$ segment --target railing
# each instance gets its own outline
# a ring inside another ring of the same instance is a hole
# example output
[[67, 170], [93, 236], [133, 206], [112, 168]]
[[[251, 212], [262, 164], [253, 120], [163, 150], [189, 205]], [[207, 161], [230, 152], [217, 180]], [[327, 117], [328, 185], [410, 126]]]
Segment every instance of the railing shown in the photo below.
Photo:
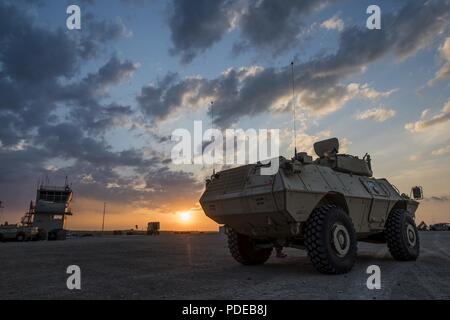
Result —
[[62, 186], [40, 186], [38, 190], [39, 191], [72, 191], [69, 186], [60, 187]]

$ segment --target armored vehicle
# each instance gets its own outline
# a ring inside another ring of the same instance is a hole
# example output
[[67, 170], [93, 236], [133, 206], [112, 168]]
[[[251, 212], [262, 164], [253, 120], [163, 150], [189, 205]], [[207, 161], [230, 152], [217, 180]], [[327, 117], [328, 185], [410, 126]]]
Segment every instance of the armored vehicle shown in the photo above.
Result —
[[350, 155], [339, 153], [339, 140], [335, 138], [315, 143], [314, 149], [318, 157], [315, 161], [306, 153], [296, 153], [293, 159], [279, 158], [279, 171], [273, 175], [261, 175], [261, 169], [268, 164], [257, 163], [219, 172], [206, 181], [206, 188], [200, 200], [201, 205], [206, 215], [216, 222], [226, 226], [229, 249], [234, 259], [245, 265], [265, 264], [275, 247], [280, 257], [282, 247], [292, 247], [306, 250], [313, 265], [318, 271], [328, 274], [342, 274], [350, 271], [355, 263], [357, 251], [357, 241], [377, 243], [386, 243], [393, 258], [402, 261], [416, 260], [419, 255], [419, 237], [415, 222], [415, 212], [423, 196], [422, 187], [413, 187], [412, 195], [400, 194], [397, 188], [385, 179], [373, 178], [370, 156], [366, 154], [363, 159]]

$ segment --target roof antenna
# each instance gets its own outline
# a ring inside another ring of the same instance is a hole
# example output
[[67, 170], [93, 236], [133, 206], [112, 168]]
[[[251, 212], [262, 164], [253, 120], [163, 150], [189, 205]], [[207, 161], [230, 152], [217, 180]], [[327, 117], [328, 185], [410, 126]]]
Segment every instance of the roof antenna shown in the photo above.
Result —
[[295, 93], [295, 86], [294, 67], [294, 63], [292, 60], [291, 64], [292, 82], [292, 99], [293, 119], [293, 133], [294, 145], [295, 149], [294, 152], [295, 152], [294, 156], [295, 160], [297, 157], [297, 153], [296, 136], [296, 112]]
[[[214, 101], [212, 101], [210, 102], [211, 118], [211, 132], [213, 138], [214, 121], [214, 116], [213, 111]], [[213, 175], [214, 177], [216, 173], [215, 170], [215, 149], [213, 149]], [[214, 148], [214, 145], [213, 146]]]

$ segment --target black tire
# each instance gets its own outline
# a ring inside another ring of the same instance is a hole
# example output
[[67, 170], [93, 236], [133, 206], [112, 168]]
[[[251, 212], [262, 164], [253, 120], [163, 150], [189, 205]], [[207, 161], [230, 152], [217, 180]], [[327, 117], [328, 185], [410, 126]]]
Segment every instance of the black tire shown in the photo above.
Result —
[[324, 205], [314, 210], [307, 221], [305, 229], [305, 245], [310, 259], [314, 267], [320, 272], [326, 274], [341, 274], [349, 272], [354, 265], [357, 253], [357, 244], [356, 233], [351, 219], [343, 209], [334, 205]]
[[396, 209], [391, 212], [385, 226], [385, 235], [390, 253], [394, 259], [401, 261], [413, 261], [418, 258], [420, 251], [420, 243], [419, 234], [413, 218], [405, 209]]
[[0, 242], [5, 242], [3, 234], [0, 234]]
[[63, 229], [59, 229], [54, 231], [56, 235], [56, 239], [54, 240], [59, 241], [63, 241], [67, 239], [67, 231]]
[[24, 233], [18, 233], [16, 236], [16, 241], [19, 242], [24, 242], [26, 239], [26, 237]]
[[234, 259], [238, 262], [244, 265], [260, 265], [265, 263], [270, 257], [272, 253], [273, 248], [257, 248], [251, 238], [247, 236], [240, 234], [236, 232], [229, 227], [227, 232], [228, 238], [228, 246], [231, 254]]
[[38, 236], [37, 234], [38, 241], [42, 241], [47, 239], [47, 232], [43, 229], [39, 229], [38, 232]]
[[47, 240], [50, 241], [55, 241], [57, 240], [57, 236], [56, 232], [52, 231], [50, 232], [48, 232]]

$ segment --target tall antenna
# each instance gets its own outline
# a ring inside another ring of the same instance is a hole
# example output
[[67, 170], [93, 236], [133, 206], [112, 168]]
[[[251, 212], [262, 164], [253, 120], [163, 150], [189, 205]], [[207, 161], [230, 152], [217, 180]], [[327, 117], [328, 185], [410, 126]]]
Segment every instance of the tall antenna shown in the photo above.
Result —
[[[210, 104], [211, 112], [210, 110], [211, 116], [211, 132], [213, 138], [214, 121], [214, 116], [213, 111], [214, 101], [211, 101]], [[211, 143], [213, 143], [213, 151], [212, 149], [213, 155], [213, 175], [215, 175], [215, 150], [214, 145], [215, 141]]]
[[295, 159], [297, 156], [296, 134], [296, 112], [295, 93], [295, 86], [294, 67], [294, 63], [292, 60], [291, 64], [292, 84], [292, 99], [293, 119], [293, 131], [294, 149], [295, 147], [294, 154]]

